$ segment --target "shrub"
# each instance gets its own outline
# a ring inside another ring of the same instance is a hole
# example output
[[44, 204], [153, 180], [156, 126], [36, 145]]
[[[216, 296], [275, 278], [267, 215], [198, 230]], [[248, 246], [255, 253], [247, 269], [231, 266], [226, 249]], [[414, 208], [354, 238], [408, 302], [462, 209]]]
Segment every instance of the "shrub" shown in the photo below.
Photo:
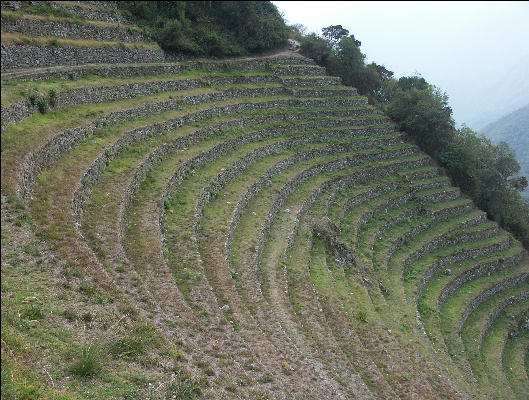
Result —
[[48, 94], [48, 100], [50, 108], [54, 108], [56, 105], [57, 98], [56, 97], [56, 93], [54, 89], [50, 89], [50, 90]]
[[147, 35], [157, 42], [165, 51], [179, 55], [183, 54], [195, 56], [228, 56], [262, 52], [286, 46], [289, 31], [275, 5], [270, 2], [251, 2], [247, 1], [235, 2], [210, 2], [207, 8], [202, 2], [183, 1], [173, 2], [119, 1], [118, 6], [127, 16], [131, 20], [142, 27]]
[[38, 99], [38, 95], [35, 93], [31, 93], [28, 97], [28, 101], [30, 106], [35, 106], [37, 103]]
[[70, 369], [71, 373], [77, 376], [85, 378], [97, 375], [101, 371], [102, 367], [101, 357], [101, 353], [97, 347], [93, 345], [88, 345], [83, 347], [78, 351], [78, 355], [76, 360]]
[[36, 320], [41, 319], [43, 318], [43, 314], [41, 309], [39, 306], [31, 304], [27, 306], [23, 309], [21, 313], [21, 317], [28, 320]]
[[362, 310], [359, 310], [356, 315], [356, 319], [362, 322], [367, 322], [367, 315], [366, 311]]
[[37, 104], [38, 109], [41, 114], [45, 114], [48, 108], [48, 102], [46, 98], [42, 97], [40, 97], [37, 101], [36, 106]]

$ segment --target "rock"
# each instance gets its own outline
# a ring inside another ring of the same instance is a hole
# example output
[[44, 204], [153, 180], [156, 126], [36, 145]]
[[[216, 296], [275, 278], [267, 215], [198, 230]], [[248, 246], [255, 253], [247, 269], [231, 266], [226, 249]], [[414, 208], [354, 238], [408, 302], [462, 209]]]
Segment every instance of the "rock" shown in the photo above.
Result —
[[384, 296], [387, 296], [389, 293], [387, 289], [385, 287], [380, 281], [379, 284], [379, 288], [381, 292]]
[[289, 50], [294, 51], [298, 51], [300, 48], [300, 43], [297, 41], [293, 39], [288, 39], [289, 46]]

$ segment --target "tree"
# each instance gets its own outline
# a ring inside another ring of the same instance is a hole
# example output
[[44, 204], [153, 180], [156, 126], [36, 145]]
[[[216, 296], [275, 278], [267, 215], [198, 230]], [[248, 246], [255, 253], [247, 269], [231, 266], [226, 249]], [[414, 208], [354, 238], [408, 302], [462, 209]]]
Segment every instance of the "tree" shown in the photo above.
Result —
[[339, 43], [342, 38], [348, 36], [349, 32], [346, 28], [345, 30], [341, 25], [334, 25], [323, 28], [322, 29], [323, 37], [327, 39], [330, 43], [332, 47], [334, 47]]

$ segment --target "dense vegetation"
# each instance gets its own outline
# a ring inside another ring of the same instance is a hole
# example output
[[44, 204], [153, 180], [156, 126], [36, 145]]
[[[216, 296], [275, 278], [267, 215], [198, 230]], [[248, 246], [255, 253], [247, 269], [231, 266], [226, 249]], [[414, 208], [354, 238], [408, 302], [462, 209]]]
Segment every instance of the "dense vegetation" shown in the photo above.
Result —
[[126, 13], [130, 20], [142, 27], [152, 39], [159, 43], [166, 52], [180, 55], [218, 57], [242, 55], [259, 53], [278, 48], [287, 44], [288, 30], [276, 7], [270, 2], [228, 1], [219, 2], [193, 1], [180, 1], [176, 2], [164, 1], [124, 1], [118, 3], [120, 9]]
[[520, 171], [520, 167], [511, 148], [504, 142], [495, 145], [487, 138], [479, 135], [467, 127], [456, 129], [447, 96], [420, 76], [403, 77], [397, 80], [393, 77], [393, 73], [377, 63], [365, 64], [365, 55], [360, 51], [361, 42], [340, 25], [323, 28], [323, 38], [315, 34], [305, 35], [300, 34], [302, 53], [326, 68], [331, 75], [340, 76], [344, 84], [355, 86], [360, 93], [368, 97], [371, 104], [377, 105], [397, 123], [400, 129], [413, 137], [421, 148], [435, 159], [447, 172], [454, 182], [481, 208], [493, 219], [523, 242], [525, 247], [529, 248], [529, 202], [519, 194], [527, 185], [526, 177], [512, 178]]

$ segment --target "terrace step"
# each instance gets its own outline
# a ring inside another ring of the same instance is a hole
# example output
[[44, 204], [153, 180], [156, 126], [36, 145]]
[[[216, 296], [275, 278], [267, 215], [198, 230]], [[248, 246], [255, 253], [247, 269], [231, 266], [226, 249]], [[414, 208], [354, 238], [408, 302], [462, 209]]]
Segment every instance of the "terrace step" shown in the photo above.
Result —
[[512, 389], [504, 373], [502, 357], [505, 344], [512, 332], [517, 329], [517, 324], [519, 319], [529, 308], [529, 301], [525, 301], [507, 306], [498, 316], [487, 332], [484, 338], [481, 351], [484, 360], [488, 378], [496, 398], [500, 398], [509, 399], [518, 397], [512, 391]]
[[1, 28], [1, 32], [13, 33], [17, 33], [29, 36], [48, 37], [54, 37], [72, 39], [84, 39], [114, 41], [144, 43], [148, 41], [138, 28], [128, 27], [124, 27], [120, 25], [85, 22], [78, 22], [73, 20], [63, 19], [53, 19], [44, 17], [25, 15], [17, 15], [9, 13], [2, 13]]
[[510, 386], [519, 400], [526, 399], [529, 395], [529, 375], [524, 367], [524, 355], [526, 358], [529, 353], [529, 329], [525, 327], [519, 330], [516, 336], [508, 338], [503, 349], [502, 357], [503, 365], [503, 369]]
[[[14, 79], [29, 80], [63, 79], [68, 80], [76, 79], [91, 75], [119, 78], [125, 77], [162, 75], [166, 74], [173, 75], [189, 70], [207, 70], [213, 72], [267, 70], [279, 76], [300, 75], [295, 68], [290, 74], [288, 68], [283, 70], [275, 68], [271, 65], [287, 65], [291, 63], [302, 64], [295, 67], [308, 67], [310, 72], [311, 64], [315, 63], [308, 58], [302, 57], [275, 56], [255, 59], [232, 59], [223, 61], [201, 60], [174, 62], [119, 63], [111, 64], [65, 65], [50, 67], [33, 67], [28, 69], [6, 72], [2, 72], [2, 80], [10, 80]], [[321, 75], [322, 67], [318, 67], [318, 73], [312, 75]]]
[[2, 43], [1, 52], [1, 68], [2, 72], [11, 70], [35, 67], [41, 67], [84, 64], [101, 63], [110, 64], [115, 63], [140, 62], [160, 62], [164, 61], [164, 54], [162, 50], [158, 48], [138, 48], [123, 46], [94, 47], [63, 45], [43, 45], [19, 43]]

